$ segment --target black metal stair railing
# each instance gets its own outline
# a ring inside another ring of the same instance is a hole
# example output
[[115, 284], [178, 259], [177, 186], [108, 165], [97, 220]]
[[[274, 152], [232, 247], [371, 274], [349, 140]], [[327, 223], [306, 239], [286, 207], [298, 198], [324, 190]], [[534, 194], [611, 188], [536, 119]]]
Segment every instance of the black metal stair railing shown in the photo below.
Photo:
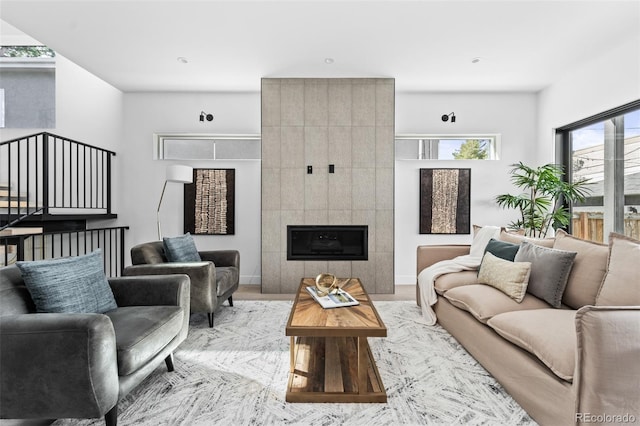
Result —
[[47, 232], [43, 233], [0, 236], [0, 266], [6, 266], [19, 261], [27, 261], [49, 259], [87, 254], [99, 248], [102, 250], [105, 274], [110, 277], [121, 276], [124, 268], [125, 232], [129, 227], [110, 227], [73, 231]]
[[38, 214], [43, 216], [67, 214], [102, 214], [111, 215], [111, 163], [114, 152], [46, 132], [42, 132], [0, 143], [0, 230], [9, 227], [26, 218]]

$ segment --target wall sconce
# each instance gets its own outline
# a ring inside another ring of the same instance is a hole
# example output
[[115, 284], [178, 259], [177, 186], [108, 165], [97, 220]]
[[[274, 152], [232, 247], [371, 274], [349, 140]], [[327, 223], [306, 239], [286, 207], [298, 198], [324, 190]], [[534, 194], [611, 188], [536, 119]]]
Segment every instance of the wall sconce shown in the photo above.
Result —
[[208, 121], [212, 121], [214, 118], [213, 114], [205, 113], [203, 110], [200, 114], [199, 119], [199, 121], [204, 122], [206, 117], [207, 122]]
[[443, 122], [447, 122], [449, 119], [450, 116], [451, 118], [451, 122], [454, 123], [456, 122], [456, 117], [453, 111], [452, 113], [443, 115], [442, 116], [441, 118]]

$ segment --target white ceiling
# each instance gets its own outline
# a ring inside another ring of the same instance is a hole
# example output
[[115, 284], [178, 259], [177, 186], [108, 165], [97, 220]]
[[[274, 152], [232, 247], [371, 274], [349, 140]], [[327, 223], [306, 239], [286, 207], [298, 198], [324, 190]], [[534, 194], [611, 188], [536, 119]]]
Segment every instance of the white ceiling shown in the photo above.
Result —
[[[397, 91], [537, 91], [558, 79], [568, 70], [604, 50], [612, 48], [640, 32], [640, 0], [558, 0], [544, 1], [510, 0], [334, 1], [154, 0], [125, 1], [115, 0], [81, 0], [64, 1], [0, 0], [0, 18], [10, 24], [0, 27], [4, 45], [12, 39], [11, 25], [15, 27], [123, 91], [259, 91], [261, 77], [394, 77]], [[188, 63], [178, 63], [177, 57], [187, 57]], [[333, 58], [335, 62], [327, 65], [324, 58]], [[482, 58], [479, 63], [471, 63], [474, 57]]]

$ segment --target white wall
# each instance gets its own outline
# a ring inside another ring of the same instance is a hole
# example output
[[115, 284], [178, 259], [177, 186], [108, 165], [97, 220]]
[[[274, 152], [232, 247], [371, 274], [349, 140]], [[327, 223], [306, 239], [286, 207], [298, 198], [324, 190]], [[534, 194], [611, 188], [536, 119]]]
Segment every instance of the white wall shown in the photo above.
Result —
[[[260, 246], [261, 184], [260, 161], [166, 161], [153, 159], [153, 133], [176, 133], [260, 134], [260, 93], [166, 93], [127, 93], [124, 97], [124, 140], [126, 154], [120, 159], [122, 168], [120, 192], [124, 201], [118, 212], [120, 217], [130, 228], [127, 234], [126, 254], [132, 245], [157, 239], [156, 213], [167, 166], [174, 163], [185, 164], [199, 168], [236, 168], [236, 196], [235, 235], [221, 236], [193, 236], [200, 250], [237, 249], [241, 254], [240, 284], [260, 284]], [[163, 236], [175, 236], [183, 233], [183, 184], [168, 183], [161, 208], [161, 220]], [[199, 122], [200, 111], [214, 114], [215, 118], [212, 122]], [[131, 259], [127, 255], [126, 262], [130, 265]]]
[[[419, 235], [419, 168], [471, 168], [471, 223], [479, 225], [505, 225], [517, 218], [515, 212], [498, 208], [493, 200], [496, 195], [514, 190], [509, 180], [509, 165], [521, 161], [532, 164], [536, 157], [536, 104], [536, 95], [532, 93], [396, 93], [396, 133], [458, 134], [465, 133], [501, 133], [501, 148], [500, 159], [495, 161], [463, 160], [397, 160], [395, 166], [395, 284], [416, 284], [416, 246], [427, 244], [467, 244], [471, 242], [471, 235]], [[455, 123], [441, 121], [440, 116], [454, 111], [457, 119]]]
[[[51, 129], [0, 129], [0, 140], [4, 141], [46, 131], [64, 137], [116, 152], [116, 156], [113, 163], [113, 180], [112, 203], [113, 211], [118, 213], [121, 200], [119, 189], [120, 182], [120, 161], [122, 157], [123, 114], [122, 110], [123, 98], [123, 93], [119, 90], [60, 55], [56, 55], [56, 127]], [[113, 221], [102, 223], [91, 222], [90, 227], [109, 226], [115, 226]]]
[[555, 129], [574, 122], [625, 104], [640, 99], [640, 33], [635, 32], [625, 42], [604, 51], [596, 51], [590, 60], [573, 69], [567, 70], [562, 78], [540, 92], [538, 106], [539, 121], [538, 132], [540, 139], [538, 155], [539, 162], [548, 162], [547, 158], [554, 158], [555, 142]]
[[2, 140], [6, 140], [20, 137], [30, 134], [46, 131], [113, 151], [119, 151], [122, 147], [122, 134], [123, 118], [122, 109], [123, 93], [117, 89], [60, 55], [56, 55], [56, 127], [52, 129], [1, 129]]

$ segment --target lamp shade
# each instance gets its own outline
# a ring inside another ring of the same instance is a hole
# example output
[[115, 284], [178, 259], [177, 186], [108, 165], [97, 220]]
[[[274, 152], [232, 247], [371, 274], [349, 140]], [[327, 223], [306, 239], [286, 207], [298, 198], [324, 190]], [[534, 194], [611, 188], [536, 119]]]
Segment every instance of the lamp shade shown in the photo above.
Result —
[[181, 165], [171, 165], [167, 167], [166, 176], [166, 181], [170, 182], [187, 183], [193, 183], [193, 168], [189, 166]]

